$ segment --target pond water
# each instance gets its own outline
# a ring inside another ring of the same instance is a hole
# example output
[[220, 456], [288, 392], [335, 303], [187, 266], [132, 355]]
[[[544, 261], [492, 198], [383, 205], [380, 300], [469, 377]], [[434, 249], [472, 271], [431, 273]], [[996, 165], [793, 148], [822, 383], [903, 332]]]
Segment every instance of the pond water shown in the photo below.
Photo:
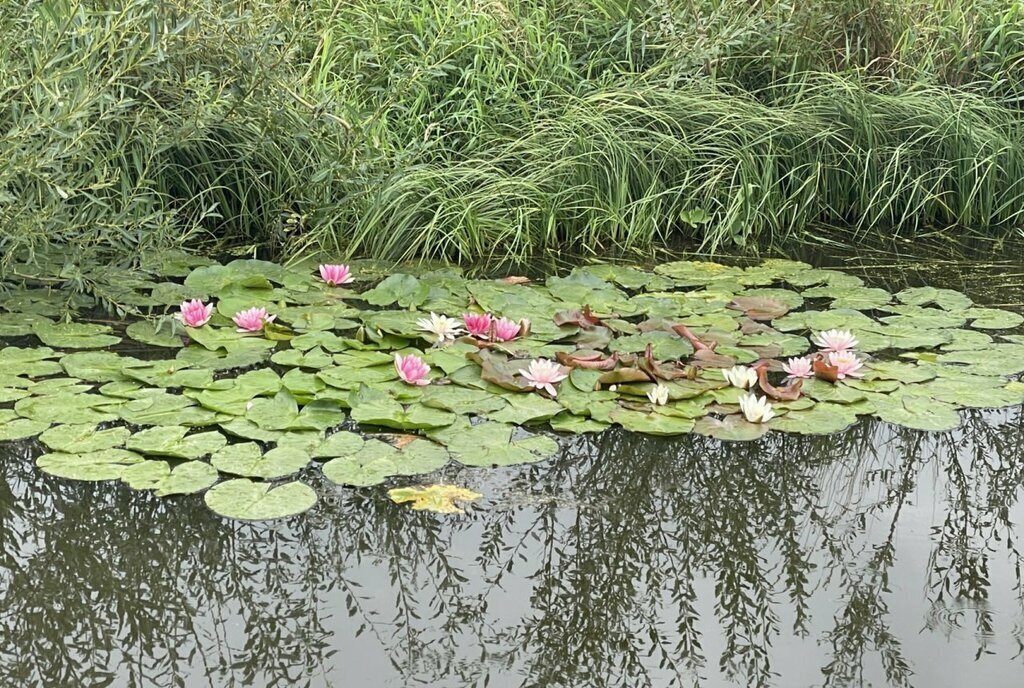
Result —
[[[462, 517], [416, 512], [387, 498], [387, 486], [343, 489], [308, 467], [302, 477], [320, 497], [314, 509], [291, 519], [252, 523], [227, 520], [207, 510], [200, 495], [162, 499], [115, 482], [76, 482], [45, 475], [32, 462], [45, 449], [35, 440], [0, 444], [0, 686], [568, 686], [1019, 686], [1024, 665], [1024, 591], [1016, 529], [1024, 519], [1020, 498], [1024, 467], [1021, 408], [964, 411], [962, 427], [948, 432], [920, 432], [865, 418], [840, 434], [816, 437], [773, 432], [753, 442], [726, 443], [696, 435], [657, 439], [616, 429], [562, 438], [559, 454], [541, 463], [493, 469], [447, 465], [438, 477], [484, 494]], [[976, 301], [1020, 310], [1019, 265], [902, 260], [899, 267], [859, 265], [869, 283], [894, 290], [923, 283], [960, 289]]]

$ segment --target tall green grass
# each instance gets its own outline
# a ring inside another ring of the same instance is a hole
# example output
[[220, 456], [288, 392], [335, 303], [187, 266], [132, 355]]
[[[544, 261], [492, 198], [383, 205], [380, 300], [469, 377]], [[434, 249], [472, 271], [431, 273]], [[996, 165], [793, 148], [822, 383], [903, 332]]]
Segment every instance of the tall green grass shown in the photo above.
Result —
[[668, 0], [224, 0], [33, 0], [0, 11], [0, 265], [38, 253], [80, 259], [96, 253], [127, 260], [166, 245], [210, 243], [256, 245], [287, 255], [320, 250], [394, 258], [515, 259], [546, 249], [644, 248], [658, 242], [697, 241], [709, 248], [788, 241], [830, 224], [909, 236], [933, 227], [964, 226], [987, 232], [1019, 231], [1024, 197], [1024, 6], [1002, 0]]

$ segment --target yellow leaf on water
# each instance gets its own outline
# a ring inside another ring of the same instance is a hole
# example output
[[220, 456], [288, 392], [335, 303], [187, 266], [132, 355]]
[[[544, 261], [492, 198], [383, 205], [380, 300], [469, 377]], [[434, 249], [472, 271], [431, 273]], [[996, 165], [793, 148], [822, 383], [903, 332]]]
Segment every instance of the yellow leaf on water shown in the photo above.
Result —
[[425, 510], [437, 513], [464, 513], [464, 511], [455, 505], [454, 501], [462, 501], [466, 502], [478, 500], [482, 495], [465, 488], [453, 485], [437, 484], [424, 487], [416, 487], [394, 488], [388, 491], [389, 497], [396, 503], [412, 502], [411, 508], [415, 510]]

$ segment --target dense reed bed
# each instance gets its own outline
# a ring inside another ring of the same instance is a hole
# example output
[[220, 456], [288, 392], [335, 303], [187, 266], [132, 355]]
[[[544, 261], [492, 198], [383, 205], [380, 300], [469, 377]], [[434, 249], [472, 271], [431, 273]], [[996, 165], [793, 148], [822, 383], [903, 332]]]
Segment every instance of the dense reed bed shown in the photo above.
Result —
[[0, 12], [0, 271], [23, 257], [58, 255], [57, 265], [73, 280], [75, 261], [98, 253], [128, 261], [162, 246], [215, 244], [257, 247], [285, 256], [320, 250], [388, 258], [519, 259], [544, 249], [643, 249], [662, 242], [688, 241], [714, 248], [785, 243], [841, 224], [860, 234], [906, 235], [949, 226], [995, 233], [1019, 231], [1024, 203], [1024, 7], [1004, 0], [818, 0], [801, 4], [782, 0], [676, 0], [665, 3], [618, 0], [242, 0], [214, 3], [197, 0], [39, 0]]

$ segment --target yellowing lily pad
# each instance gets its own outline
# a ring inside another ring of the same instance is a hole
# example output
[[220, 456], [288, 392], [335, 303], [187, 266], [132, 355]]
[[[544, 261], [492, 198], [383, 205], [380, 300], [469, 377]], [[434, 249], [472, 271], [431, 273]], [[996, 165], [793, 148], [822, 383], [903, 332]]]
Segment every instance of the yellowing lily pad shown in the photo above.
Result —
[[411, 509], [430, 511], [436, 513], [464, 513], [464, 510], [456, 506], [455, 502], [470, 502], [482, 498], [481, 494], [468, 489], [452, 485], [436, 484], [424, 487], [416, 487], [394, 488], [388, 491], [389, 497], [396, 503], [411, 503]]

